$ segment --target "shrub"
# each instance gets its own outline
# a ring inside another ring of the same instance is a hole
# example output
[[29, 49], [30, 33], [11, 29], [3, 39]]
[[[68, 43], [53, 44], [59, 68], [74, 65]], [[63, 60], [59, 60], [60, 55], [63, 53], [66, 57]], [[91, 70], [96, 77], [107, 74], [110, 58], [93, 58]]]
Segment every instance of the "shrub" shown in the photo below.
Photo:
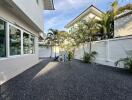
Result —
[[123, 58], [119, 60], [115, 63], [116, 67], [120, 62], [123, 62], [124, 66], [124, 68], [130, 71], [131, 73], [132, 71], [132, 57], [126, 57], [128, 58]]
[[92, 63], [93, 61], [94, 59], [95, 61], [95, 57], [97, 54], [98, 53], [94, 51], [90, 53], [86, 53], [85, 51], [83, 58], [83, 61], [86, 63]]
[[68, 61], [71, 61], [73, 58], [73, 52], [69, 51], [68, 54]]

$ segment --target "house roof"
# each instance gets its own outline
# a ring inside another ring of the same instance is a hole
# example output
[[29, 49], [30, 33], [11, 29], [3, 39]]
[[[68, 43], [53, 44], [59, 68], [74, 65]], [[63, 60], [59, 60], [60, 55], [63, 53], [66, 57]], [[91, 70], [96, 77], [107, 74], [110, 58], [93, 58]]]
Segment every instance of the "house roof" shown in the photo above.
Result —
[[104, 14], [104, 12], [100, 10], [96, 7], [93, 5], [90, 6], [79, 15], [66, 25], [65, 28], [67, 28], [74, 24], [75, 23], [87, 14], [91, 12], [91, 9], [94, 9], [95, 13], [95, 14], [101, 16], [99, 15]]
[[132, 10], [126, 10], [120, 14], [118, 14], [115, 18], [116, 21], [118, 19], [129, 15], [132, 14]]
[[44, 0], [44, 10], [54, 10], [55, 9], [54, 6], [53, 0]]

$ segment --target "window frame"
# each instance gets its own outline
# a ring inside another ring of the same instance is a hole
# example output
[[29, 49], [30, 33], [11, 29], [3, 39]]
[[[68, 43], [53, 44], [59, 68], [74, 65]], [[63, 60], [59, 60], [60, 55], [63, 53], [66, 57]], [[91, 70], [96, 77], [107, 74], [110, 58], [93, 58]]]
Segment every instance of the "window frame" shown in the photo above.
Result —
[[[6, 52], [6, 56], [4, 57], [0, 57], [0, 61], [3, 60], [9, 59], [12, 58], [23, 57], [21, 56], [35, 55], [36, 53], [36, 38], [37, 36], [31, 32], [25, 30], [25, 29], [15, 25], [15, 24], [12, 23], [2, 18], [0, 18], [2, 20], [5, 22], [5, 30], [6, 28], [5, 32], [6, 38], [5, 36], [6, 39], [5, 40], [6, 44], [5, 42], [6, 46], [5, 45], [6, 49], [5, 47]], [[10, 31], [9, 33], [10, 29], [9, 26], [12, 26], [20, 30], [21, 40], [21, 53], [18, 55], [10, 55]], [[23, 34], [24, 32], [28, 34], [29, 34], [29, 38], [32, 36], [34, 36], [34, 53], [32, 53], [24, 54], [23, 50], [24, 52], [23, 43]]]
[[[23, 37], [22, 33], [22, 29], [10, 23], [8, 23], [8, 34], [9, 38], [8, 36], [9, 40], [8, 41], [9, 47], [8, 46], [9, 50], [8, 48], [9, 51], [9, 57], [16, 56], [21, 56], [22, 54], [22, 35]], [[20, 33], [21, 37], [20, 35], [21, 42], [20, 40], [21, 44], [20, 42], [21, 47], [20, 54], [16, 55], [11, 55], [10, 52], [10, 34], [9, 30], [10, 32], [10, 27], [9, 26], [11, 26], [15, 28], [20, 30]]]

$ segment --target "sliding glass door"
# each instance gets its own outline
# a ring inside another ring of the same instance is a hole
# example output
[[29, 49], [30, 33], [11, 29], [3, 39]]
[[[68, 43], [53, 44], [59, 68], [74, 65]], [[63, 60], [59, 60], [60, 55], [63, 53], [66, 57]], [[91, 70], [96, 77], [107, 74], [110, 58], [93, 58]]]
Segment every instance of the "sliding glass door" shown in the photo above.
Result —
[[31, 35], [30, 38], [30, 54], [34, 54], [35, 52], [35, 36]]
[[17, 55], [30, 54], [35, 54], [35, 36], [31, 33], [24, 30], [8, 22], [3, 21], [5, 20], [0, 19], [0, 58], [3, 58]]
[[0, 19], [0, 59], [2, 57], [6, 57], [6, 22]]
[[13, 26], [9, 25], [9, 32], [10, 46], [10, 53], [11, 57], [13, 55], [21, 55], [21, 31]]
[[23, 35], [23, 50], [24, 54], [30, 54], [30, 35], [28, 33], [24, 32]]

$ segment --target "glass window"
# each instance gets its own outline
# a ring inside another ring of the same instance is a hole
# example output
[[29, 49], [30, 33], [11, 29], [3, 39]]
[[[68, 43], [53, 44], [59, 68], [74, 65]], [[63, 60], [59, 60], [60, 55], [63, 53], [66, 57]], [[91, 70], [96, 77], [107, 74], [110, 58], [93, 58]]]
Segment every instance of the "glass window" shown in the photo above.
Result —
[[21, 31], [18, 29], [12, 26], [9, 26], [9, 30], [10, 44], [10, 55], [20, 55], [21, 53]]
[[39, 4], [39, 0], [36, 0], [37, 4]]
[[30, 53], [33, 54], [35, 53], [35, 36], [31, 35], [30, 40]]
[[23, 50], [24, 54], [29, 54], [30, 52], [30, 36], [29, 38], [30, 35], [24, 32], [23, 35]]
[[6, 55], [6, 23], [4, 21], [0, 19], [0, 57], [5, 57]]

